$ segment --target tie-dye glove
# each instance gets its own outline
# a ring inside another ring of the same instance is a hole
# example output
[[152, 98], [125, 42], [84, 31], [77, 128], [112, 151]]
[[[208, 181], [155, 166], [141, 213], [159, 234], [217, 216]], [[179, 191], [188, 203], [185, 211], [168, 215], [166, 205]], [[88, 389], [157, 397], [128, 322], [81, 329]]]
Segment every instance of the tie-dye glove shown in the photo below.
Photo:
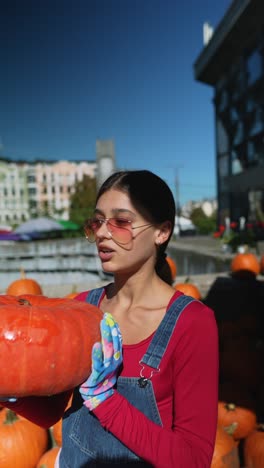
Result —
[[114, 392], [113, 388], [116, 383], [119, 368], [122, 362], [122, 337], [117, 323], [110, 313], [105, 313], [100, 325], [101, 333], [101, 343], [98, 342], [94, 344], [92, 351], [92, 371], [89, 377], [81, 386], [79, 390], [84, 400], [84, 405], [91, 411], [97, 407], [101, 403], [111, 396]]

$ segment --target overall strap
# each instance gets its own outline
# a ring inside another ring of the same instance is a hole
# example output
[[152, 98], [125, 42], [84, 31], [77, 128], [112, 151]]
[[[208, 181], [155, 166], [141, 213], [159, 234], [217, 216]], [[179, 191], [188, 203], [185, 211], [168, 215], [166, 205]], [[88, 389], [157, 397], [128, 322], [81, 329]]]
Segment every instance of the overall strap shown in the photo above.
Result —
[[175, 327], [177, 323], [178, 319], [185, 308], [188, 304], [195, 300], [194, 298], [185, 295], [181, 295], [172, 303], [165, 315], [152, 339], [145, 354], [140, 362], [145, 364], [155, 369], [159, 369], [159, 365], [163, 355], [165, 352]]
[[93, 305], [98, 306], [98, 305], [100, 302], [101, 297], [104, 291], [104, 287], [98, 287], [100, 288], [96, 288], [89, 291], [86, 297], [86, 298], [85, 302], [89, 303]]

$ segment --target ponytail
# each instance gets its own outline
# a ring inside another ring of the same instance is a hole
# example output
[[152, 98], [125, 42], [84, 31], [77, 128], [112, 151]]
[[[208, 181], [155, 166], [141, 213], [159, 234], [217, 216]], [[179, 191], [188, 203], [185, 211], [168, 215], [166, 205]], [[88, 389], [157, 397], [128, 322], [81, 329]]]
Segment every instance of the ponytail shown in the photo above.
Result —
[[[172, 285], [173, 281], [170, 267], [166, 259], [166, 253], [164, 250], [163, 246], [161, 245], [158, 250], [157, 255], [157, 259], [155, 267], [155, 270], [158, 276], [165, 282], [170, 285]], [[166, 244], [164, 247], [166, 248]]]

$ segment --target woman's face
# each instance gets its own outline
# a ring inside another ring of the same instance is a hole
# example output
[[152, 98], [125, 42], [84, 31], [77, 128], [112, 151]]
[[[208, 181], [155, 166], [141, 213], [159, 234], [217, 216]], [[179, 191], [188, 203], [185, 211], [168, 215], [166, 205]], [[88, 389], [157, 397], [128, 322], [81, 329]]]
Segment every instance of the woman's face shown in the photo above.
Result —
[[117, 273], [119, 272], [130, 273], [138, 269], [147, 262], [154, 268], [156, 257], [157, 241], [160, 230], [144, 219], [134, 207], [131, 202], [129, 196], [125, 193], [115, 189], [111, 189], [103, 194], [98, 200], [94, 214], [95, 219], [104, 220], [110, 218], [110, 222], [102, 222], [96, 231], [96, 243], [99, 256], [101, 260], [103, 269], [108, 272]]

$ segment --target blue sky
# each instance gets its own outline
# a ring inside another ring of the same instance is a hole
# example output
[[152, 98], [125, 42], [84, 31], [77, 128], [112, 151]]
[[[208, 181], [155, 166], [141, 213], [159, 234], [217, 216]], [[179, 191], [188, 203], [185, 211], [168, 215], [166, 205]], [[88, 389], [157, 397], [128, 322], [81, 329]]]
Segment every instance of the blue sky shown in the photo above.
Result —
[[12, 158], [33, 160], [82, 159], [95, 160], [95, 139], [113, 139], [115, 144], [117, 168], [152, 170], [165, 179], [175, 193], [175, 176], [178, 172], [180, 204], [190, 201], [216, 196], [214, 113], [212, 101], [213, 89], [194, 80], [193, 65], [203, 47], [203, 24], [206, 20], [215, 28], [230, 5], [231, 0], [216, 2], [208, 0], [10, 0], [1, 6], [0, 25], [0, 53], [1, 67], [0, 90], [0, 135], [2, 147], [0, 154]]

